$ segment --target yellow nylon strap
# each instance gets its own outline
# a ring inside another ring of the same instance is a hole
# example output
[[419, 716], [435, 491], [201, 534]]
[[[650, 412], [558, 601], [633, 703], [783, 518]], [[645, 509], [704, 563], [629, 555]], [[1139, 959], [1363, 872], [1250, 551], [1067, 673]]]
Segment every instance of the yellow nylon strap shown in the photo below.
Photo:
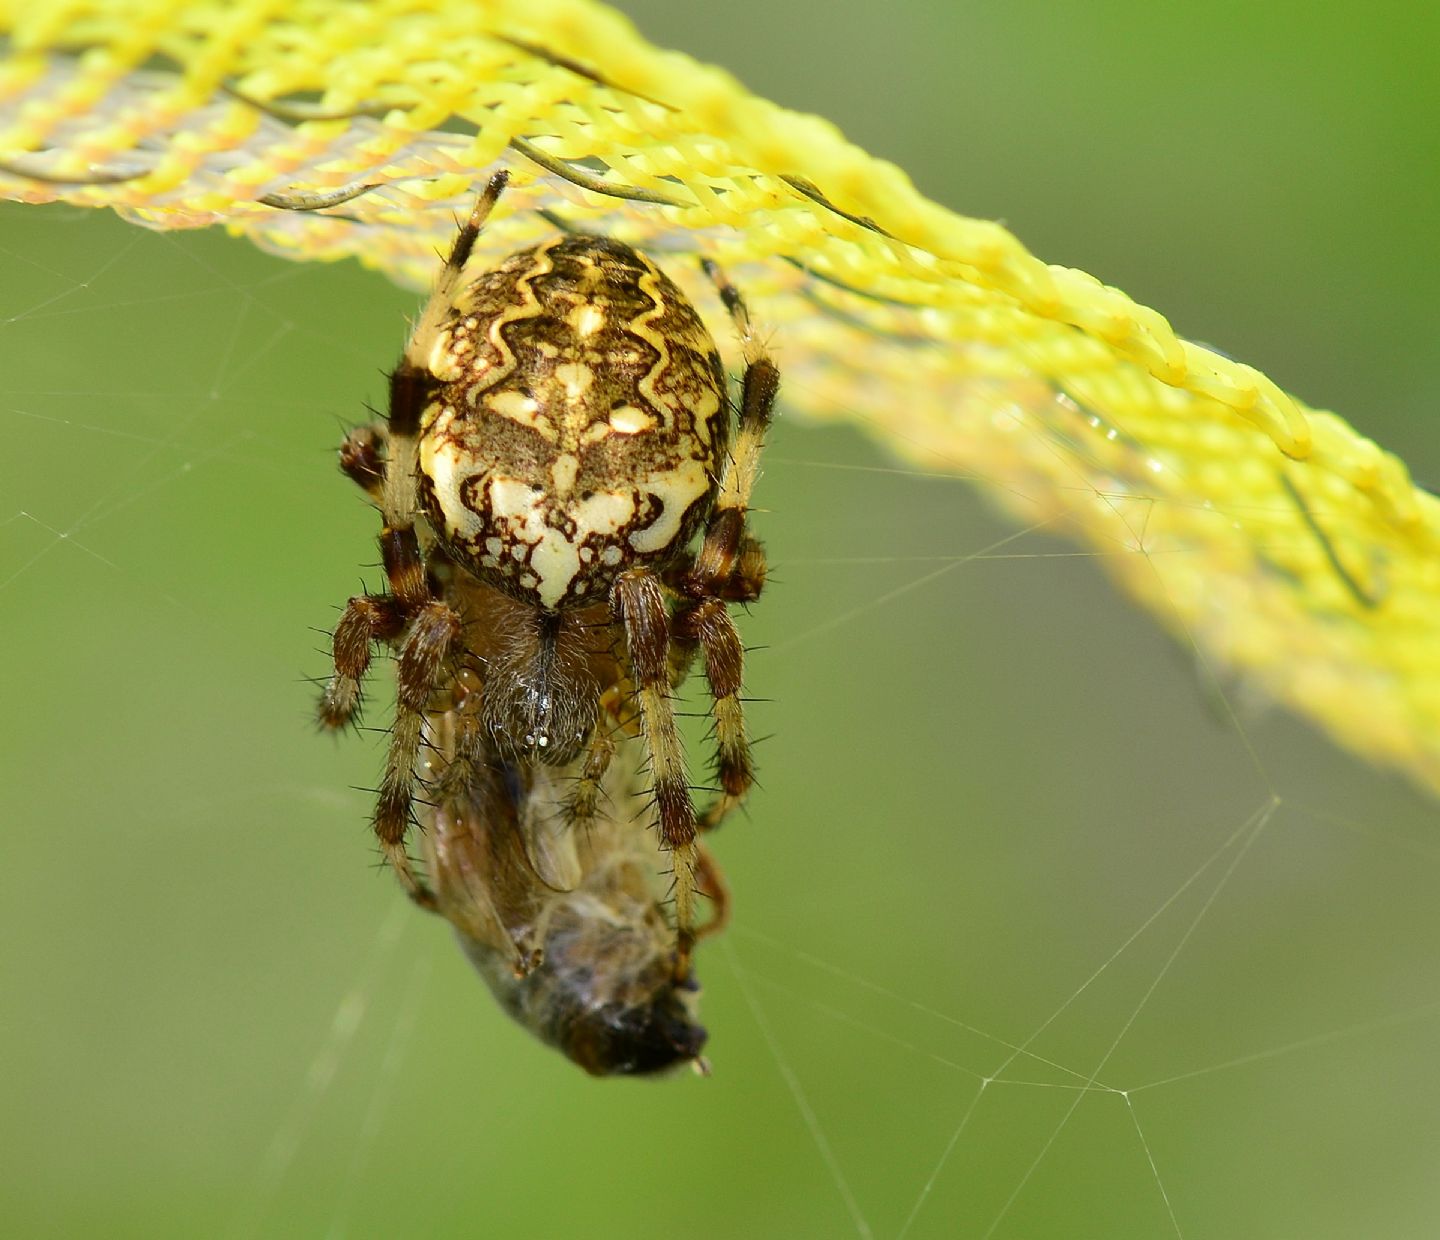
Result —
[[512, 169], [512, 187], [481, 244], [480, 262], [565, 227], [608, 232], [652, 252], [703, 305], [715, 306], [692, 256], [713, 255], [746, 292], [757, 319], [773, 326], [788, 410], [859, 423], [899, 455], [928, 469], [972, 476], [1018, 518], [1072, 535], [1100, 552], [1111, 575], [1228, 676], [1240, 675], [1324, 725], [1339, 742], [1440, 790], [1440, 505], [1412, 484], [1403, 465], [1331, 413], [1307, 409], [1254, 369], [1175, 336], [1165, 318], [1082, 272], [1040, 262], [999, 224], [958, 216], [921, 198], [902, 172], [847, 143], [831, 125], [751, 96], [724, 72], [647, 44], [621, 16], [586, 0], [0, 0], [0, 197], [109, 207], [155, 229], [219, 224], [293, 259], [357, 258], [409, 287], [425, 288], [474, 190], [497, 165]]

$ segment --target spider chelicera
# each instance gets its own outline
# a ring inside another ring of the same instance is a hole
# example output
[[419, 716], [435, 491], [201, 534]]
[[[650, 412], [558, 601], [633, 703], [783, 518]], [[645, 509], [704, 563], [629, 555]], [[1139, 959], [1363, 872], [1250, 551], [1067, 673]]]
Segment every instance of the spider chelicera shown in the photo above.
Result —
[[[507, 183], [502, 172], [492, 178], [460, 231], [391, 378], [387, 421], [352, 433], [341, 449], [341, 468], [367, 491], [383, 516], [380, 544], [388, 590], [350, 598], [333, 636], [334, 670], [319, 705], [322, 723], [338, 729], [354, 719], [374, 646], [394, 651], [398, 701], [373, 825], [384, 855], [412, 898], [458, 922], [453, 879], [427, 850], [430, 882], [417, 873], [405, 847], [416, 801], [444, 820], [476, 822], [524, 811], [537, 783], [564, 789], [558, 815], [577, 833], [598, 822], [617, 786], [611, 770], [619, 746], [641, 744], [655, 822], [674, 869], [675, 926], [668, 985], [688, 984], [698, 880], [714, 894], [721, 886], [697, 838], [739, 803], [753, 782], [753, 765], [741, 703], [743, 648], [727, 605], [758, 599], [766, 576], [763, 547], [747, 530], [747, 509], [780, 380], [739, 295], [713, 263], [704, 265], [738, 331], [746, 364], [737, 402], [732, 402], [717, 347], [692, 304], [648, 258], [607, 237], [569, 233], [515, 254], [488, 272], [466, 273], [473, 245]], [[694, 808], [671, 698], [698, 654], [712, 694], [718, 795], [701, 814]], [[544, 950], [544, 934], [518, 916], [505, 926], [521, 977]]]

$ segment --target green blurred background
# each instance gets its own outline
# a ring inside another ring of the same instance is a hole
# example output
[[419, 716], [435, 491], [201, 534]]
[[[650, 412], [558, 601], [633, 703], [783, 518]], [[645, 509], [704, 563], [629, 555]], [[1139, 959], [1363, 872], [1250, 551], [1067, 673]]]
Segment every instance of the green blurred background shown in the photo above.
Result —
[[[593, 1083], [504, 1020], [438, 923], [411, 912], [373, 862], [365, 821], [379, 753], [375, 737], [335, 745], [310, 730], [308, 676], [324, 670], [321, 635], [373, 556], [374, 521], [331, 463], [339, 428], [377, 401], [415, 299], [352, 265], [289, 265], [215, 233], [156, 235], [72, 208], [0, 208], [0, 675], [5, 861], [0, 867], [0, 1213], [11, 1236], [584, 1236], [1421, 1237], [1440, 1231], [1440, 842], [1434, 805], [1227, 683], [1243, 729], [1228, 728], [1192, 658], [1112, 596], [1093, 560], [1031, 536], [1005, 549], [1027, 558], [966, 561], [886, 603], [877, 599], [1008, 533], [962, 484], [899, 472], [857, 434], [781, 420], [761, 487], [777, 583], [745, 625], [761, 750], [763, 789], [717, 847], [735, 891], [736, 926], [700, 956], [715, 1078]], [[635, 3], [622, 5], [653, 39], [727, 66], [763, 95], [825, 115], [955, 210], [1002, 219], [1040, 256], [1091, 271], [1400, 452], [1421, 479], [1440, 480], [1434, 140], [1433, 7], [1086, 5]]]

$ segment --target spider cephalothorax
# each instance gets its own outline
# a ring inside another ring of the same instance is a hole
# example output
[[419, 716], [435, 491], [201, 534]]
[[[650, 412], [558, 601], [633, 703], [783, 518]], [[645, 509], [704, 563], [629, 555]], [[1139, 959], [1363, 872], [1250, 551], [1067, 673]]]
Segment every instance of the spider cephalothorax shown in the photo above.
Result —
[[[486, 824], [511, 802], [522, 805], [516, 821], [594, 822], [601, 795], [631, 795], [608, 774], [619, 745], [644, 744], [644, 804], [654, 806], [661, 843], [673, 862], [676, 909], [675, 984], [687, 978], [697, 874], [713, 871], [696, 841], [749, 790], [753, 770], [740, 700], [743, 654], [727, 604], [758, 598], [765, 574], [763, 549], [745, 528], [747, 507], [779, 374], [755, 336], [741, 298], [712, 264], [705, 265], [741, 335], [747, 367], [738, 404], [731, 401], [715, 343], [689, 300], [648, 258], [609, 238], [569, 234], [518, 253], [482, 274], [465, 271], [474, 242], [506, 183], [502, 173], [493, 178], [460, 233], [391, 378], [388, 421], [353, 433], [342, 449], [342, 468], [368, 491], [384, 516], [380, 542], [389, 590], [351, 599], [334, 633], [335, 670], [321, 702], [321, 721], [336, 728], [352, 719], [374, 642], [396, 650], [397, 710], [374, 825], [385, 855], [413, 898], [459, 922], [469, 896], [449, 903], [415, 873], [405, 849], [417, 777], [425, 779], [427, 814]], [[699, 654], [713, 699], [719, 795], [701, 817], [694, 812], [670, 695]], [[436, 730], [462, 700], [463, 720], [444, 761], [437, 759]], [[516, 788], [569, 788], [563, 806], [539, 812]]]

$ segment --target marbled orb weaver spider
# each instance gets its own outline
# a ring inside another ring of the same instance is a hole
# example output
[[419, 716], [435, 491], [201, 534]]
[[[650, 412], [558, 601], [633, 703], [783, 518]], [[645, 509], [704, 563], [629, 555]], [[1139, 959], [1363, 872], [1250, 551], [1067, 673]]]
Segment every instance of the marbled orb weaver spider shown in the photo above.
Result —
[[[551, 1039], [593, 1071], [648, 1071], [658, 1058], [696, 1058], [696, 1034], [675, 1031], [676, 988], [689, 989], [698, 878], [716, 895], [724, 889], [697, 837], [742, 801], [754, 778], [740, 695], [744, 651], [727, 606], [758, 599], [765, 579], [765, 554], [745, 518], [780, 380], [739, 295], [714, 264], [704, 264], [738, 332], [746, 365], [737, 406], [732, 404], [718, 350], [694, 307], [650, 259], [607, 237], [570, 233], [515, 254], [488, 272], [466, 274], [472, 248], [507, 181], [493, 176], [463, 225], [390, 379], [387, 421], [352, 433], [341, 448], [341, 468], [367, 491], [383, 516], [380, 544], [388, 591], [351, 598], [333, 634], [334, 671], [319, 704], [322, 723], [340, 729], [355, 717], [373, 646], [394, 651], [398, 701], [373, 825], [384, 855], [412, 899], [450, 919], [471, 943], [509, 948], [515, 979], [538, 975], [553, 931], [534, 892], [554, 889], [554, 869], [532, 855], [557, 840], [556, 822], [601, 840], [580, 870], [602, 876], [614, 841], [612, 800], [630, 798], [638, 770], [648, 772], [648, 804], [673, 867], [674, 924], [665, 979], [609, 996], [592, 947], [570, 937], [557, 968], [569, 970], [571, 996]], [[695, 812], [671, 697], [699, 654], [712, 695], [718, 795], [702, 814]], [[587, 1042], [569, 1026], [608, 1001], [624, 1018], [588, 1063], [568, 1043]], [[430, 881], [419, 876], [405, 845], [417, 804], [437, 839], [422, 839]], [[603, 899], [580, 916], [634, 922], [642, 914]], [[499, 836], [499, 821], [514, 821], [521, 854]], [[640, 745], [644, 756], [616, 764], [616, 752]], [[630, 883], [598, 878], [611, 897]]]

